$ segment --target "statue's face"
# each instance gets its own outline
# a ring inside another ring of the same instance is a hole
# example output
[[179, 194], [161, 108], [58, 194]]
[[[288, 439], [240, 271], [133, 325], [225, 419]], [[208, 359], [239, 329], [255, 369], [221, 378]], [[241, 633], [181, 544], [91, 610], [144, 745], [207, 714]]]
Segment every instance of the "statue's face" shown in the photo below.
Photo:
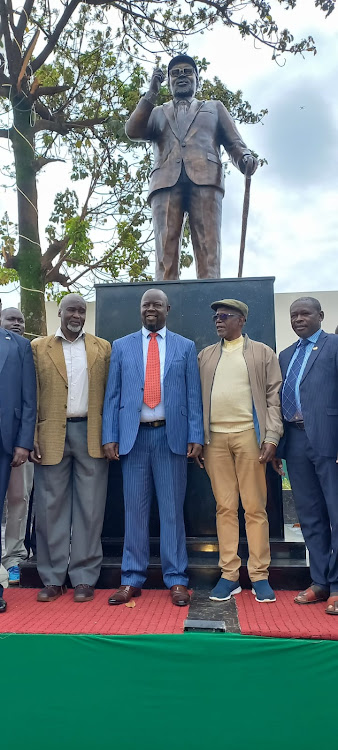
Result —
[[197, 80], [194, 68], [190, 64], [182, 62], [176, 65], [171, 68], [169, 74], [169, 87], [174, 98], [182, 97], [181, 98], [191, 97], [195, 95], [197, 87]]

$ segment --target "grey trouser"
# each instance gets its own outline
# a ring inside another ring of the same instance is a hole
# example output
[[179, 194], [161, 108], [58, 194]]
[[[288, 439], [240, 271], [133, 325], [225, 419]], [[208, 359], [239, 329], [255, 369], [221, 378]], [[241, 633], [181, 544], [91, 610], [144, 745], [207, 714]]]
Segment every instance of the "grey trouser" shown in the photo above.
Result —
[[27, 559], [27, 551], [24, 544], [29, 503], [33, 483], [34, 465], [27, 461], [22, 465], [12, 469], [6, 496], [7, 503], [6, 508], [6, 521], [4, 539], [4, 549], [2, 559], [2, 563], [7, 570], [12, 566], [17, 565], [23, 560]]
[[87, 446], [87, 421], [75, 422], [67, 421], [67, 427], [64, 454], [60, 463], [56, 465], [37, 465], [35, 471], [35, 486], [37, 565], [39, 574], [44, 585], [64, 585], [67, 569], [73, 587], [80, 584], [95, 585], [99, 576], [102, 560], [101, 534], [106, 500], [108, 473], [108, 464], [106, 460], [89, 456]]

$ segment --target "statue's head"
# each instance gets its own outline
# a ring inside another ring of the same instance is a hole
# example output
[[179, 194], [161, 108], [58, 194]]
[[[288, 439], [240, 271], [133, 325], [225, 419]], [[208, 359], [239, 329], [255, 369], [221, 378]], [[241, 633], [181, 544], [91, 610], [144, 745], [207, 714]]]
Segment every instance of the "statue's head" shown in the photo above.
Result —
[[174, 57], [170, 62], [168, 66], [168, 86], [174, 98], [185, 98], [194, 96], [198, 87], [199, 80], [197, 67], [194, 59], [187, 55], [183, 54]]

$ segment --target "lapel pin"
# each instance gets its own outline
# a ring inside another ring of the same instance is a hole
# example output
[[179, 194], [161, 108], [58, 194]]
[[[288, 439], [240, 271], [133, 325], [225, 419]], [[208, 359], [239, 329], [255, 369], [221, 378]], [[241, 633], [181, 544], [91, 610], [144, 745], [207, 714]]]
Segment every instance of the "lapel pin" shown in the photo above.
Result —
[[12, 338], [8, 335], [7, 334], [5, 338], [8, 340], [9, 340]]
[[318, 349], [318, 348], [316, 345], [314, 348], [313, 346], [313, 351], [319, 350]]

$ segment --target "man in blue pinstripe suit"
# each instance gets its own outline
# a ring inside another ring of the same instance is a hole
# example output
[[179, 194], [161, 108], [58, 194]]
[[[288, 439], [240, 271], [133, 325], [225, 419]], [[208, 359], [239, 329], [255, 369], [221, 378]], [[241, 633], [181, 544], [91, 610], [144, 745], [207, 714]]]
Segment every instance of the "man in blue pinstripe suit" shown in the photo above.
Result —
[[125, 511], [125, 535], [122, 565], [121, 587], [109, 599], [109, 604], [115, 605], [128, 602], [132, 597], [139, 596], [145, 580], [149, 559], [149, 518], [152, 493], [155, 486], [160, 516], [160, 549], [164, 583], [170, 589], [173, 605], [184, 606], [189, 603], [186, 544], [183, 511], [186, 487], [187, 457], [198, 460], [202, 450], [203, 435], [202, 403], [195, 343], [166, 329], [166, 319], [170, 308], [165, 292], [154, 288], [146, 291], [141, 300], [142, 329], [114, 342], [113, 346], [103, 414], [103, 445], [106, 457], [110, 460], [121, 460], [122, 468]]
[[291, 306], [290, 311], [292, 328], [299, 337], [297, 342], [280, 353], [279, 357], [283, 380], [281, 395], [283, 417], [285, 430], [277, 451], [279, 458], [274, 460], [275, 469], [283, 474], [281, 458], [286, 460], [296, 508], [309, 554], [312, 585], [295, 597], [296, 604], [309, 604], [327, 600], [326, 614], [338, 615], [338, 467], [337, 459], [338, 445], [338, 337], [320, 330], [324, 314], [318, 300], [311, 297], [298, 298]]

